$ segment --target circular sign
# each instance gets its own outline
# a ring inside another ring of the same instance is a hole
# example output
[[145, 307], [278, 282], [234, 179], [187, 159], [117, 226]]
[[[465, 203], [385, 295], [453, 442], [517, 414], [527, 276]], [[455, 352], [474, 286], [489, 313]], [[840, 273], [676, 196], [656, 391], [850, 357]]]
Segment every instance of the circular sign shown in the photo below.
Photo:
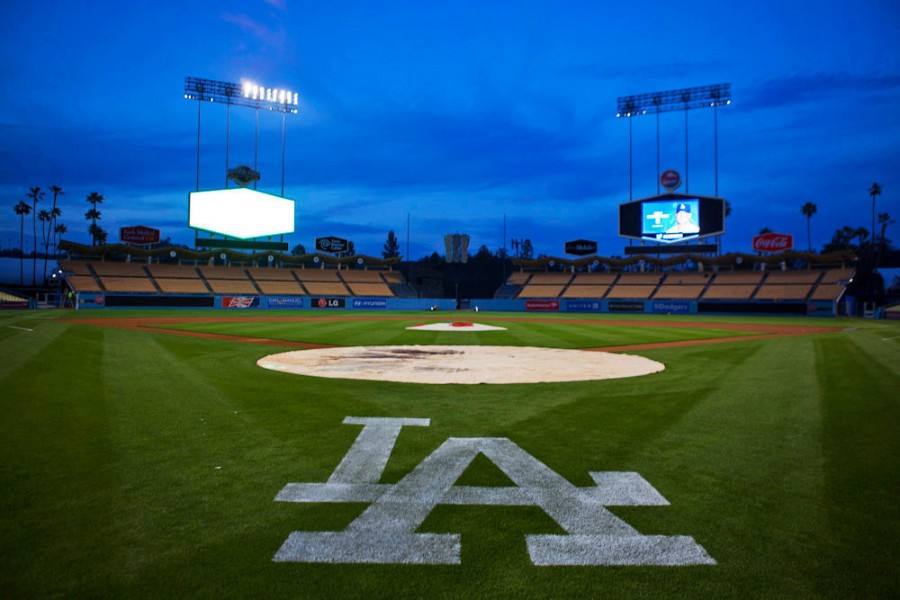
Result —
[[224, 253], [221, 253], [220, 255], [220, 259], [225, 260], [227, 257], [228, 256]]
[[671, 191], [677, 189], [680, 185], [681, 181], [681, 177], [679, 172], [673, 169], [669, 169], [660, 174], [660, 184], [666, 189]]
[[320, 299], [319, 299], [317, 305], [321, 308], [326, 308], [328, 305], [327, 299], [322, 298]]
[[274, 261], [274, 256], [272, 255], [268, 255], [267, 260], [270, 263]]
[[176, 251], [172, 250], [171, 249], [170, 254], [169, 252], [170, 257], [175, 258], [177, 255]]

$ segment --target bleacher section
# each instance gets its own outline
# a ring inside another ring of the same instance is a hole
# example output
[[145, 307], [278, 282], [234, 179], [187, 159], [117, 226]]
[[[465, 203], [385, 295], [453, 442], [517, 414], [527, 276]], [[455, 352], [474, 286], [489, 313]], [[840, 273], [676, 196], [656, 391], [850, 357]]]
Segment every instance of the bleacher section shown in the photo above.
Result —
[[258, 267], [125, 263], [93, 261], [61, 261], [60, 265], [67, 277], [70, 286], [75, 292], [129, 294], [222, 294], [296, 296], [314, 295], [392, 297], [397, 296], [391, 286], [403, 287], [407, 284], [401, 273], [376, 271]]
[[557, 273], [534, 273], [523, 286], [517, 297], [522, 298], [558, 298], [563, 291], [573, 278], [572, 273]]
[[394, 295], [391, 289], [382, 278], [380, 273], [373, 271], [346, 271], [341, 273], [342, 278], [350, 289], [353, 295], [358, 296], [390, 297]]
[[852, 268], [827, 270], [712, 272], [592, 273], [536, 273], [518, 272], [511, 275], [501, 290], [514, 286], [520, 290], [516, 298], [540, 298], [642, 300], [782, 301], [801, 302], [807, 300], [838, 300], [853, 274]]
[[755, 271], [749, 272], [734, 272], [722, 271], [715, 275], [702, 297], [703, 300], [733, 300], [737, 301], [750, 300], [756, 291], [765, 274], [764, 272]]
[[707, 273], [689, 272], [671, 272], [665, 278], [653, 296], [654, 299], [677, 299], [694, 300], [699, 298], [710, 282], [711, 274]]
[[603, 298], [606, 294], [610, 287], [619, 277], [619, 273], [578, 273], [574, 278], [568, 288], [563, 292], [562, 297], [575, 299], [592, 298]]
[[610, 290], [606, 298], [611, 299], [621, 299], [644, 300], [649, 299], [655, 291], [660, 281], [664, 275], [661, 273], [622, 273], [614, 286]]
[[808, 297], [814, 285], [822, 275], [822, 271], [770, 271], [754, 296], [754, 300], [793, 301], [802, 301]]

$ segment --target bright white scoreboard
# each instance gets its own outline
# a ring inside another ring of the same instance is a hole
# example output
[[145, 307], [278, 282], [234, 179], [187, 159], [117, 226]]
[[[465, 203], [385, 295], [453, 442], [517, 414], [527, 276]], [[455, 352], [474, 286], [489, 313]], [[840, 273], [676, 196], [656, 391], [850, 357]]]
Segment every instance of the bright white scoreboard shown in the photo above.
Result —
[[289, 234], [294, 232], [295, 201], [245, 188], [228, 189], [193, 192], [189, 193], [189, 227], [241, 239], [250, 239], [259, 237]]

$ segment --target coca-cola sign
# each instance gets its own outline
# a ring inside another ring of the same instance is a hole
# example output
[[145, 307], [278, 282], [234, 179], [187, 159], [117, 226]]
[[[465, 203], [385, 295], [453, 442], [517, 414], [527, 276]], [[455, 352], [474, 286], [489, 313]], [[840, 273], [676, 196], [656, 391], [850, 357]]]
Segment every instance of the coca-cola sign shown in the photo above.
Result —
[[775, 232], [758, 235], [753, 237], [753, 250], [759, 252], [779, 252], [793, 249], [793, 236], [788, 234], [774, 233]]

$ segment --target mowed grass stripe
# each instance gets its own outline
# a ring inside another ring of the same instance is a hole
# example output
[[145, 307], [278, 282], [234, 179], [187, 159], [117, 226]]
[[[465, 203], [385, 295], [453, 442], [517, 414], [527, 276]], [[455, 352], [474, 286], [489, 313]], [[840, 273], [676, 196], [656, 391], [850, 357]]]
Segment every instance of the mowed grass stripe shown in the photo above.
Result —
[[[819, 350], [818, 378], [823, 394], [821, 401], [824, 415], [824, 452], [829, 527], [824, 536], [830, 568], [845, 594], [875, 597], [888, 588], [900, 595], [900, 568], [896, 560], [897, 541], [900, 537], [900, 521], [897, 517], [897, 500], [900, 489], [900, 465], [896, 459], [900, 454], [900, 402], [900, 362], [895, 346], [885, 345], [881, 332], [857, 331], [838, 337], [817, 339]], [[892, 565], [885, 572], [884, 565]]]
[[[67, 326], [43, 320], [29, 319], [4, 319], [5, 326], [0, 327], [0, 380], [14, 373], [23, 365], [49, 346], [55, 343], [57, 337], [67, 330]], [[54, 368], [51, 362], [47, 368]], [[9, 325], [22, 328], [13, 329]]]
[[97, 329], [88, 332], [71, 330], [65, 326], [53, 330], [52, 343], [22, 353], [27, 357], [14, 372], [3, 378], [2, 413], [0, 417], [0, 436], [2, 440], [2, 497], [0, 551], [4, 588], [25, 595], [53, 595], [70, 592], [102, 574], [111, 548], [103, 542], [111, 520], [114, 483], [109, 414], [101, 360], [108, 332]]

